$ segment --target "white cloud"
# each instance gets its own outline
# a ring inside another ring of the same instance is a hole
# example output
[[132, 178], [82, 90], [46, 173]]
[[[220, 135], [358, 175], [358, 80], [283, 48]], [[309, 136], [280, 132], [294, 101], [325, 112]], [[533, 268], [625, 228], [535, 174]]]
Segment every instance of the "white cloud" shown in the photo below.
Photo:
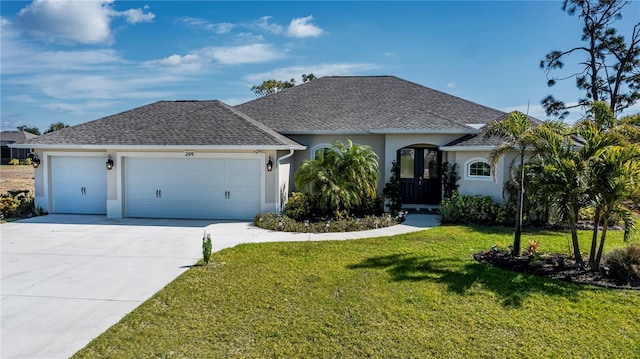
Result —
[[212, 32], [216, 34], [225, 34], [231, 32], [236, 25], [229, 23], [224, 22], [222, 23], [211, 23], [205, 19], [188, 17], [183, 17], [178, 20], [190, 27], [197, 28]]
[[456, 82], [450, 82], [447, 84], [447, 88], [456, 88], [457, 84]]
[[208, 62], [208, 61], [197, 54], [194, 53], [185, 55], [174, 54], [163, 59], [150, 61], [143, 63], [143, 66], [150, 67], [160, 67], [169, 68], [173, 71], [178, 72], [196, 72], [202, 69]]
[[287, 33], [289, 36], [301, 38], [306, 37], [318, 37], [322, 34], [323, 30], [314, 24], [310, 23], [313, 18], [311, 15], [303, 18], [293, 18], [287, 29]]
[[276, 34], [280, 34], [283, 30], [282, 26], [274, 23], [268, 23], [272, 16], [264, 16], [254, 22], [255, 25], [262, 30]]
[[[155, 18], [155, 14], [149, 12], [145, 13], [143, 9], [137, 8], [139, 9], [129, 9], [121, 12], [117, 12], [118, 15], [125, 17], [127, 23], [134, 24], [144, 22], [151, 22]], [[144, 6], [146, 10], [149, 6]]]
[[34, 37], [50, 42], [96, 44], [113, 42], [110, 25], [113, 18], [118, 17], [124, 17], [129, 24], [152, 21], [155, 15], [140, 9], [130, 9], [119, 12], [114, 10], [110, 5], [114, 0], [88, 1], [66, 0], [47, 1], [43, 0], [34, 0], [32, 3], [21, 9], [17, 16], [17, 22], [21, 28]]
[[252, 45], [247, 45], [231, 47], [212, 47], [199, 50], [201, 54], [212, 58], [222, 65], [231, 65], [247, 63], [259, 63], [266, 62], [282, 58], [285, 56], [281, 50], [277, 50], [268, 44], [250, 44]]

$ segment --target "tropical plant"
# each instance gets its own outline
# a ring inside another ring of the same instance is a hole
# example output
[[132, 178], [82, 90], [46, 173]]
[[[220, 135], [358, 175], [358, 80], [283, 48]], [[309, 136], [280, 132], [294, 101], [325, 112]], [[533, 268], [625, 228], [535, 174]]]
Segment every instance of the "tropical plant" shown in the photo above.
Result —
[[400, 189], [400, 164], [394, 160], [392, 164], [390, 181], [386, 183], [382, 193], [384, 197], [389, 201], [388, 208], [389, 206], [389, 212], [394, 216], [398, 215], [399, 212], [402, 208], [402, 197]]
[[[623, 201], [630, 197], [637, 188], [640, 180], [640, 146], [627, 140], [625, 134], [629, 132], [625, 124], [618, 125], [614, 115], [604, 102], [597, 102], [592, 105], [593, 118], [591, 122], [592, 131], [597, 133], [596, 137], [599, 143], [604, 143], [605, 150], [589, 159], [588, 182], [591, 202], [595, 208], [593, 221], [594, 225], [589, 263], [592, 270], [597, 271], [599, 267], [608, 227], [613, 216], [621, 214], [625, 225], [625, 241], [634, 227], [634, 217], [628, 210], [621, 205]], [[598, 228], [602, 223], [602, 230], [599, 247], [597, 242]]]
[[[513, 111], [506, 118], [490, 122], [482, 129], [483, 133], [486, 138], [497, 137], [503, 141], [491, 151], [489, 158], [493, 175], [495, 177], [498, 162], [509, 153], [515, 153], [517, 154], [511, 161], [509, 165], [509, 179], [512, 184], [518, 188], [518, 195], [513, 248], [513, 256], [520, 256], [521, 252], [521, 239], [524, 210], [525, 178], [525, 158], [530, 152], [535, 149], [534, 145], [537, 140], [537, 127], [533, 126], [531, 118], [529, 116], [517, 111]], [[550, 122], [546, 124], [549, 128], [554, 128], [560, 130], [563, 125], [558, 122]], [[521, 164], [517, 178], [514, 172], [516, 160]]]
[[332, 147], [325, 151], [318, 152], [317, 157], [303, 162], [294, 175], [295, 185], [299, 190], [303, 189], [318, 196], [318, 200], [320, 207], [331, 211], [338, 217], [348, 214], [355, 207], [361, 205], [366, 198], [375, 199], [377, 184], [379, 176], [378, 167], [378, 157], [370, 146], [353, 144], [349, 139], [348, 146], [339, 141], [335, 141]]
[[450, 164], [447, 160], [442, 165], [443, 196], [445, 198], [451, 198], [453, 192], [457, 190], [459, 186], [457, 181], [461, 179], [457, 171], [457, 163]]
[[203, 238], [202, 242], [203, 260], [205, 264], [209, 263], [212, 251], [212, 245], [211, 236], [210, 234], [206, 234]]

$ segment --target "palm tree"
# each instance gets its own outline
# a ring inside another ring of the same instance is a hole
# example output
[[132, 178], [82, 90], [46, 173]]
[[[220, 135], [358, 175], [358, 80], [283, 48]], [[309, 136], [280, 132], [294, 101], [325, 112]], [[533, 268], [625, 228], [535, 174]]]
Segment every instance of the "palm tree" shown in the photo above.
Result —
[[550, 195], [552, 208], [557, 215], [568, 223], [571, 233], [571, 245], [577, 266], [583, 267], [581, 252], [579, 246], [577, 231], [578, 211], [587, 203], [585, 178], [586, 162], [575, 149], [571, 137], [568, 132], [558, 132], [550, 129], [546, 126], [540, 126], [539, 137], [536, 146], [540, 154], [536, 159], [539, 163], [537, 167], [541, 172], [537, 174], [537, 189]]
[[321, 207], [334, 212], [337, 216], [341, 215], [343, 210], [347, 212], [355, 206], [360, 205], [365, 198], [375, 198], [379, 175], [378, 168], [378, 157], [370, 146], [354, 145], [350, 139], [347, 147], [340, 141], [333, 142], [333, 147], [324, 152], [319, 152], [315, 159], [304, 161], [295, 174], [294, 179], [296, 186], [300, 189], [305, 188], [312, 193], [317, 194]]
[[[521, 240], [523, 217], [523, 212], [525, 189], [525, 157], [531, 154], [538, 137], [537, 130], [529, 116], [517, 111], [513, 111], [505, 119], [489, 122], [483, 129], [483, 133], [486, 138], [498, 137], [503, 141], [498, 146], [491, 151], [489, 160], [495, 178], [496, 170], [496, 166], [500, 159], [511, 153], [517, 154], [510, 163], [509, 168], [509, 179], [512, 185], [518, 188], [517, 210], [514, 239], [512, 253], [515, 256], [520, 256], [521, 252]], [[514, 171], [516, 159], [520, 162], [518, 178], [516, 179]], [[551, 128], [559, 128], [563, 126], [560, 122], [551, 122], [547, 125]]]
[[[637, 187], [640, 179], [640, 147], [636, 144], [628, 144], [624, 146], [614, 146], [607, 150], [601, 157], [596, 159], [591, 167], [592, 189], [594, 196], [594, 202], [596, 206], [597, 218], [594, 222], [594, 229], [589, 264], [592, 270], [598, 271], [608, 227], [613, 214], [617, 212], [623, 215], [625, 222], [625, 239], [628, 238], [630, 227], [633, 227], [633, 217], [630, 212], [621, 206], [622, 201], [628, 198]], [[601, 219], [603, 224], [598, 250], [596, 255], [597, 230]]]

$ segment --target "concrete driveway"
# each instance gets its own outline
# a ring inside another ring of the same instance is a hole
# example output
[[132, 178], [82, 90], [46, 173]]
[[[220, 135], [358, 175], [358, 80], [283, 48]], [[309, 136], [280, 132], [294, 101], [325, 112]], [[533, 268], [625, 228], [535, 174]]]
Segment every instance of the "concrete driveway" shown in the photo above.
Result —
[[291, 241], [352, 239], [391, 235], [416, 231], [437, 225], [437, 217], [425, 215], [410, 215], [405, 223], [391, 227], [361, 232], [315, 234], [274, 232], [260, 229], [247, 222], [218, 222], [194, 220], [129, 219], [115, 220], [99, 216], [49, 215], [0, 225], [1, 245], [1, 280], [0, 357], [4, 359], [13, 358], [67, 358], [75, 353], [189, 268], [201, 258], [201, 241], [204, 232], [211, 233], [214, 251], [244, 243]]
[[201, 240], [204, 228], [210, 225], [211, 221], [167, 220], [108, 220], [101, 216], [51, 215], [0, 225], [1, 245], [1, 358], [65, 358], [72, 355], [186, 270], [201, 257]]

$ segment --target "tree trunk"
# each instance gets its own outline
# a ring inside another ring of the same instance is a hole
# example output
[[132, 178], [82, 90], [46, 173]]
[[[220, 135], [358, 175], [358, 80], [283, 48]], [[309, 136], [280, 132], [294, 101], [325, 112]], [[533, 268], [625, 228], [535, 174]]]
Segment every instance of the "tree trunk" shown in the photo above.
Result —
[[512, 254], [517, 257], [521, 255], [521, 239], [523, 216], [524, 192], [524, 179], [525, 175], [524, 158], [524, 153], [519, 154], [521, 158], [520, 165], [520, 177], [518, 185], [518, 199], [516, 220], [516, 224]]
[[603, 249], [606, 237], [608, 224], [609, 222], [608, 218], [605, 218], [603, 225], [603, 229], [601, 234], [600, 243], [596, 259], [595, 260], [595, 267], [592, 268], [592, 270], [598, 270], [599, 268], [602, 256]]
[[593, 270], [595, 263], [596, 252], [597, 246], [598, 232], [600, 217], [600, 208], [596, 208], [595, 214], [594, 217], [594, 226], [592, 238], [590, 254], [589, 259], [589, 265]]
[[584, 268], [584, 264], [579, 247], [579, 244], [577, 230], [577, 212], [571, 207], [571, 213], [569, 213], [569, 217], [571, 232], [574, 255], [577, 267], [578, 265], [580, 268]]

